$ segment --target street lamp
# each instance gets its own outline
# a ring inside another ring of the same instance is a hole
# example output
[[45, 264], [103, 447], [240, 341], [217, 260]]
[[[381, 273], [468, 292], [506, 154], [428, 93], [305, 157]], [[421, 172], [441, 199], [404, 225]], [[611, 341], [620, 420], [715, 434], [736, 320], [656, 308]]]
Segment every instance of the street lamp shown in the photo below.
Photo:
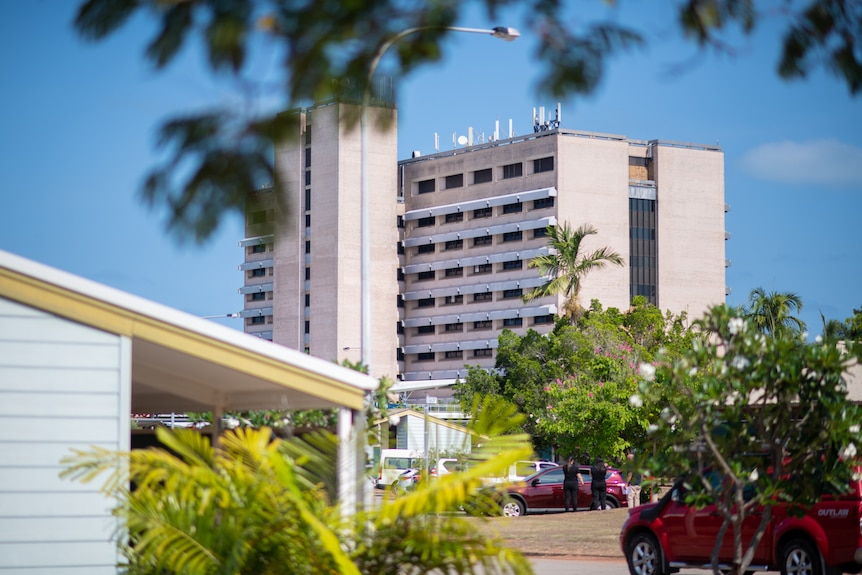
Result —
[[513, 41], [521, 35], [516, 28], [498, 26], [491, 29], [456, 27], [440, 27], [426, 26], [410, 28], [396, 34], [378, 47], [371, 60], [361, 103], [360, 123], [361, 139], [360, 143], [361, 157], [361, 223], [361, 311], [361, 361], [367, 368], [369, 374], [373, 375], [371, 368], [371, 302], [371, 292], [369, 284], [370, 266], [370, 240], [368, 176], [367, 161], [367, 139], [368, 107], [370, 99], [372, 78], [381, 59], [390, 47], [408, 35], [430, 29], [440, 29], [459, 32], [484, 34], [507, 41]]

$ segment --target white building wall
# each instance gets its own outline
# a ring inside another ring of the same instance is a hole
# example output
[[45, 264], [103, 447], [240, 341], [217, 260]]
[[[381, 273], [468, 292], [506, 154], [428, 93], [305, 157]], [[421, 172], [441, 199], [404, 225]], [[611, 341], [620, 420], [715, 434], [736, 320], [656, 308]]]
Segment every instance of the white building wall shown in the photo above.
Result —
[[100, 480], [85, 484], [59, 478], [61, 458], [71, 454], [71, 448], [84, 450], [93, 445], [126, 452], [130, 446], [130, 344], [127, 339], [71, 322], [5, 299], [0, 299], [0, 575], [96, 575], [117, 573], [118, 554], [112, 537], [119, 524], [109, 511], [113, 503], [99, 492]]
[[687, 311], [690, 319], [701, 318], [708, 308], [725, 302], [725, 239], [724, 152], [658, 145], [652, 150], [656, 165], [658, 246], [658, 307], [663, 310], [669, 309], [677, 313]]

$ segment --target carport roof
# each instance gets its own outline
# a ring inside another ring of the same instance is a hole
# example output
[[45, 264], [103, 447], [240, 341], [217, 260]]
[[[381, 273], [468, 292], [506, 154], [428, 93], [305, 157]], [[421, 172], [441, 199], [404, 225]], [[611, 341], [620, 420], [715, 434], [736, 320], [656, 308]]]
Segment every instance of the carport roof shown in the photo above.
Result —
[[269, 409], [303, 409], [344, 407], [356, 410], [363, 409], [366, 394], [377, 387], [375, 378], [180, 311], [0, 250], [0, 296], [97, 329], [127, 337], [131, 340], [132, 372], [132, 410], [136, 413], [160, 413], [194, 411]]

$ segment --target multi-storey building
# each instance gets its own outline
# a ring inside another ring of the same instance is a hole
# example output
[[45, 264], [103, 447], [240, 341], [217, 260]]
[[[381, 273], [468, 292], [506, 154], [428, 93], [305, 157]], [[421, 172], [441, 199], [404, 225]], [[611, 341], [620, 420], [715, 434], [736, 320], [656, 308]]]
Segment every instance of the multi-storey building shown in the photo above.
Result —
[[[626, 309], [634, 295], [644, 295], [658, 307], [697, 316], [726, 298], [723, 153], [719, 147], [658, 140], [632, 140], [623, 136], [583, 132], [539, 125], [534, 133], [459, 147], [453, 150], [397, 161], [394, 125], [389, 130], [377, 129], [370, 140], [372, 211], [373, 375], [396, 375], [404, 382], [451, 381], [466, 374], [465, 364], [493, 368], [498, 335], [503, 329], [549, 331], [564, 296], [551, 296], [524, 303], [521, 296], [545, 281], [527, 264], [533, 256], [548, 253], [547, 226], [592, 224], [600, 233], [588, 237], [581, 246], [587, 253], [605, 245], [623, 255], [625, 267], [610, 266], [589, 273], [579, 298], [586, 307], [595, 298], [605, 306]], [[246, 330], [329, 359], [359, 359], [359, 171], [358, 130], [348, 132], [341, 117], [350, 106], [333, 104], [304, 110], [304, 134], [276, 149], [276, 162], [282, 188], [286, 188], [288, 218], [278, 223], [274, 240], [254, 231], [259, 210], [250, 209], [246, 249]], [[253, 195], [272, 199], [276, 195], [270, 192]], [[373, 108], [394, 115], [391, 109]]]

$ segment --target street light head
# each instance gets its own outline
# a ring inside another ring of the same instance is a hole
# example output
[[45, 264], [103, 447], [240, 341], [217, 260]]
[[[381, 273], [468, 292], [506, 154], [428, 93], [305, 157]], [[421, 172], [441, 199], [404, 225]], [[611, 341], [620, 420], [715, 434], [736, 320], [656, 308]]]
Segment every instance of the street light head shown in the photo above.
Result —
[[492, 36], [498, 38], [502, 39], [506, 41], [513, 41], [519, 37], [520, 35], [519, 31], [516, 28], [499, 26], [492, 29]]

